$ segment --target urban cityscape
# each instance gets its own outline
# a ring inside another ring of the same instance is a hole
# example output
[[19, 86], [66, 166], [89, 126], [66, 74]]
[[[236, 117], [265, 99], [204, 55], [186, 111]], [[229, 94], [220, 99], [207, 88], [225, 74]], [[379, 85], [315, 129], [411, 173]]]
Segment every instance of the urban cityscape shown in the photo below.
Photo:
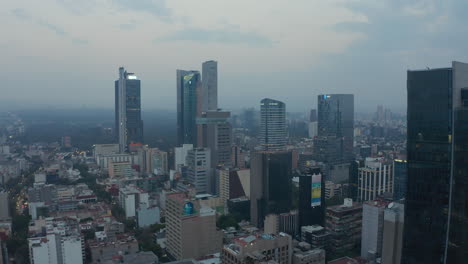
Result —
[[[159, 88], [146, 85], [145, 76], [133, 71], [132, 63], [115, 65], [107, 71], [113, 72], [114, 78], [105, 80], [104, 94], [113, 104], [112, 109], [87, 107], [30, 108], [23, 103], [11, 109], [0, 109], [0, 264], [115, 264], [119, 263], [138, 264], [428, 264], [468, 263], [468, 64], [448, 56], [444, 65], [422, 65], [418, 68], [400, 69], [402, 79], [406, 80], [406, 94], [376, 100], [363, 107], [359, 93], [351, 93], [345, 86], [321, 93], [300, 95], [309, 99], [307, 105], [267, 92], [252, 106], [247, 90], [236, 90], [246, 101], [234, 109], [221, 80], [225, 74], [225, 61], [213, 55], [189, 67], [171, 69], [172, 110], [156, 110], [141, 102], [148, 100], [147, 91]], [[60, 33], [58, 28], [15, 8], [14, 15]], [[147, 1], [145, 8], [164, 8]], [[394, 105], [406, 105], [405, 110], [395, 109]], [[288, 93], [295, 93], [294, 87], [285, 87]]]

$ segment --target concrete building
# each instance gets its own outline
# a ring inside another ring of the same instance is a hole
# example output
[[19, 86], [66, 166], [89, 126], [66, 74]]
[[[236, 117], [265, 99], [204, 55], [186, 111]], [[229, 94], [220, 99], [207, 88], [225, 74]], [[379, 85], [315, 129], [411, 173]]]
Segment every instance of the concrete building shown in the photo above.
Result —
[[275, 214], [270, 214], [265, 217], [264, 226], [264, 232], [268, 234], [277, 234], [281, 232], [286, 233], [294, 237], [298, 234], [299, 230], [299, 218], [297, 209], [287, 213]]
[[97, 161], [97, 157], [101, 155], [107, 155], [118, 154], [119, 152], [119, 144], [97, 144], [93, 145], [93, 156]]
[[232, 199], [243, 197], [250, 197], [250, 170], [246, 169], [242, 170], [225, 168], [218, 170], [219, 180], [219, 196], [226, 201]]
[[202, 97], [201, 101], [202, 107], [202, 112], [210, 111], [214, 110], [215, 112], [218, 108], [218, 76], [217, 61], [210, 60], [212, 61], [207, 61], [202, 64], [202, 91], [201, 93]]
[[141, 207], [147, 207], [149, 204], [149, 197], [147, 192], [133, 185], [129, 185], [119, 189], [119, 199], [120, 205], [124, 210], [127, 218], [135, 217], [137, 210]]
[[260, 121], [260, 129], [259, 142], [263, 150], [283, 150], [287, 142], [286, 119], [286, 108], [285, 103], [275, 100], [266, 98], [261, 100], [260, 107], [261, 120]]
[[216, 224], [216, 211], [211, 208], [202, 206], [199, 200], [192, 199], [185, 193], [167, 193], [166, 210], [166, 236], [167, 240], [166, 247], [168, 253], [177, 260], [192, 258], [197, 258], [215, 253], [220, 252], [222, 245], [222, 231], [217, 229]]
[[388, 205], [388, 207], [384, 211], [383, 241], [382, 252], [382, 264], [400, 264], [401, 262], [403, 240], [404, 218], [404, 204], [395, 202]]
[[145, 205], [140, 204], [140, 208], [136, 211], [137, 217], [137, 221], [138, 227], [142, 228], [147, 227], [154, 224], [159, 224], [160, 222], [160, 211], [159, 207], [154, 206], [150, 207]]
[[11, 218], [11, 213], [10, 213], [8, 192], [3, 191], [1, 192], [0, 193], [0, 221], [10, 220]]
[[214, 169], [216, 166], [231, 167], [231, 161], [232, 128], [229, 122], [230, 112], [218, 110], [210, 110], [202, 113], [197, 119], [198, 137], [198, 141], [197, 146], [200, 148], [208, 148], [211, 152], [211, 165]]
[[231, 244], [225, 245], [221, 254], [221, 260], [223, 264], [248, 264], [252, 263], [256, 264], [265, 263], [269, 263], [288, 264], [292, 263], [292, 237], [284, 233], [279, 233], [278, 235], [266, 234], [259, 234], [243, 236], [233, 239]]
[[330, 244], [331, 252], [340, 252], [353, 249], [359, 245], [361, 240], [362, 222], [362, 205], [358, 203], [354, 203], [351, 199], [346, 198], [343, 205], [327, 207], [326, 212], [326, 229], [331, 233]]
[[390, 202], [391, 201], [379, 200], [372, 201], [368, 201], [363, 204], [362, 225], [361, 250], [361, 257], [362, 257], [368, 260], [373, 260], [382, 256], [383, 235], [384, 229], [384, 211]]
[[299, 247], [294, 248], [294, 252], [292, 258], [292, 264], [325, 264], [326, 262], [325, 250], [321, 249], [311, 249], [310, 245], [306, 243], [301, 242], [300, 244], [299, 242]]
[[325, 198], [328, 199], [333, 198], [331, 197], [337, 196], [341, 197], [343, 193], [342, 192], [342, 186], [341, 184], [337, 184], [331, 181], [325, 181]]
[[381, 196], [385, 193], [393, 194], [393, 162], [386, 160], [383, 158], [366, 158], [364, 167], [358, 169], [359, 173], [358, 184], [358, 197], [359, 201], [369, 201], [374, 200]]
[[233, 168], [244, 169], [246, 165], [246, 161], [245, 160], [246, 154], [245, 152], [241, 147], [234, 145], [231, 150], [231, 164]]
[[184, 144], [180, 147], [176, 147], [174, 150], [175, 154], [175, 161], [174, 168], [180, 172], [181, 167], [187, 166], [187, 162], [186, 160], [188, 152], [189, 151], [193, 149], [193, 144]]
[[119, 146], [119, 152], [122, 153], [128, 151], [128, 145], [131, 143], [143, 143], [143, 122], [141, 118], [141, 86], [140, 81], [135, 74], [127, 72], [123, 67], [119, 67], [119, 79], [115, 81], [115, 129]]
[[169, 153], [158, 150], [152, 153], [150, 174], [151, 173], [152, 173], [156, 175], [168, 175], [169, 173], [168, 158], [168, 154]]
[[311, 226], [302, 226], [301, 229], [301, 241], [305, 242], [309, 244], [310, 244], [312, 249], [318, 248], [328, 250], [329, 246], [330, 239], [331, 234], [324, 227], [317, 225], [313, 225]]
[[99, 155], [97, 158], [96, 162], [99, 167], [108, 169], [110, 161], [115, 162], [129, 162], [133, 165], [134, 164], [139, 164], [139, 159], [138, 155], [130, 154], [110, 154], [108, 155]]
[[134, 237], [122, 234], [117, 236], [114, 240], [106, 240], [102, 241], [92, 240], [87, 242], [89, 246], [91, 258], [92, 259], [91, 263], [93, 264], [106, 263], [104, 262], [114, 259], [112, 258], [120, 254], [129, 255], [135, 254], [139, 252], [139, 248], [138, 241]]
[[214, 177], [211, 166], [211, 153], [210, 149], [204, 148], [194, 148], [196, 149], [189, 150], [187, 156], [187, 174], [189, 182], [194, 185], [197, 193], [213, 193], [214, 183]]
[[127, 178], [132, 177], [133, 174], [132, 165], [130, 162], [126, 161], [118, 162], [114, 162], [110, 159], [108, 170], [110, 179], [111, 178]]

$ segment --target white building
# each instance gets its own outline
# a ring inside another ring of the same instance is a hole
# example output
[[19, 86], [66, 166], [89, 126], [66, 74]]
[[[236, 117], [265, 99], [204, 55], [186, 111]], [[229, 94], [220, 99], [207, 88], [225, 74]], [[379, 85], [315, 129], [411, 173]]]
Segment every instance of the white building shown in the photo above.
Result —
[[393, 193], [393, 163], [382, 158], [366, 158], [364, 167], [359, 169], [358, 196], [359, 201], [365, 201], [374, 200], [385, 193]]
[[30, 263], [35, 264], [40, 264], [44, 263], [53, 264], [83, 264], [83, 248], [82, 241], [80, 236], [68, 236], [64, 237], [57, 234], [48, 234], [47, 236], [30, 238], [28, 239], [30, 256]]
[[384, 211], [387, 207], [390, 201], [380, 200], [374, 201], [368, 201], [363, 204], [362, 228], [361, 245], [361, 257], [370, 260], [374, 260], [374, 259], [382, 256], [383, 235], [384, 223]]
[[144, 204], [140, 204], [140, 208], [137, 211], [137, 219], [138, 227], [142, 228], [145, 227], [155, 224], [159, 224], [160, 222], [160, 211], [159, 207], [154, 206], [150, 207]]
[[93, 146], [93, 156], [97, 161], [98, 156], [105, 155], [119, 154], [119, 144], [96, 144], [94, 145]]
[[148, 193], [141, 189], [135, 186], [132, 185], [121, 188], [119, 192], [119, 199], [121, 207], [124, 209], [127, 218], [136, 216], [136, 212], [139, 207], [140, 209], [140, 204], [145, 204], [146, 207], [149, 203], [149, 197]]
[[183, 144], [182, 147], [176, 147], [175, 150], [175, 169], [180, 171], [180, 167], [187, 166], [187, 162], [186, 160], [188, 152], [189, 151], [193, 149], [193, 145], [191, 144]]

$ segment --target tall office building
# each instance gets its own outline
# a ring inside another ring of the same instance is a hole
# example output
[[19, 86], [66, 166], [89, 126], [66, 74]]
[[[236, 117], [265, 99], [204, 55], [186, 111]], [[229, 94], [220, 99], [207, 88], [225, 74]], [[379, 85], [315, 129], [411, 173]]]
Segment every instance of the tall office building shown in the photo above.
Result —
[[291, 152], [284, 151], [282, 152], [253, 152], [251, 159], [250, 192], [251, 204], [251, 223], [258, 227], [263, 227], [265, 216], [271, 213], [277, 214], [289, 212], [291, 208], [292, 161], [292, 156]]
[[230, 116], [230, 112], [217, 110], [218, 111], [212, 111], [202, 112], [201, 116], [197, 119], [198, 133], [198, 141], [197, 146], [201, 148], [209, 148], [211, 152], [211, 165], [214, 169], [217, 166], [231, 166], [231, 143], [232, 127], [228, 120]]
[[305, 226], [316, 225], [325, 226], [325, 193], [324, 178], [322, 176], [320, 168], [311, 168], [304, 173], [299, 176], [299, 227]]
[[322, 161], [331, 162], [350, 161], [353, 156], [354, 126], [354, 95], [350, 94], [331, 94], [327, 95], [318, 95], [318, 136], [321, 141], [325, 141], [327, 145], [331, 145], [332, 149], [326, 148], [322, 149], [317, 147], [315, 152], [321, 156]]
[[408, 123], [407, 158], [408, 174], [405, 207], [405, 221], [402, 263], [406, 264], [433, 263], [465, 263], [468, 258], [468, 216], [467, 212], [468, 204], [468, 184], [466, 152], [468, 128], [465, 115], [468, 104], [467, 90], [468, 84], [468, 64], [453, 62], [451, 68], [408, 71], [407, 87], [408, 93], [408, 106], [407, 113]]
[[118, 137], [119, 150], [121, 154], [128, 151], [128, 145], [131, 143], [143, 143], [143, 122], [141, 118], [141, 89], [140, 91], [141, 84], [136, 75], [128, 72], [123, 67], [119, 67], [119, 79], [115, 81], [115, 130]]
[[202, 112], [211, 111], [216, 111], [218, 108], [218, 78], [217, 61], [207, 61], [202, 64], [202, 94], [201, 92], [202, 97], [201, 102], [202, 100], [202, 109], [201, 107]]
[[263, 150], [280, 150], [285, 148], [286, 142], [287, 131], [286, 130], [286, 108], [284, 103], [276, 100], [266, 98], [266, 99], [261, 100], [261, 105], [260, 109], [261, 113], [260, 132], [259, 138], [260, 144]]
[[317, 117], [317, 113], [316, 109], [312, 109], [310, 112], [308, 128], [308, 134], [309, 138], [315, 138], [318, 134], [318, 126]]
[[201, 112], [201, 106], [200, 97], [202, 83], [200, 73], [197, 71], [191, 71], [177, 70], [176, 74], [177, 78], [176, 82], [177, 84], [177, 142], [179, 146], [186, 144], [197, 144], [197, 133], [196, 118]]
[[1, 192], [0, 193], [0, 220], [7, 220], [11, 219], [11, 217], [9, 205], [9, 201], [8, 192], [3, 191]]
[[194, 185], [197, 193], [213, 193], [214, 185], [214, 180], [212, 176], [211, 162], [211, 157], [210, 150], [205, 148], [194, 148], [196, 149], [189, 150], [187, 154], [187, 164], [188, 168], [187, 173], [189, 182]]

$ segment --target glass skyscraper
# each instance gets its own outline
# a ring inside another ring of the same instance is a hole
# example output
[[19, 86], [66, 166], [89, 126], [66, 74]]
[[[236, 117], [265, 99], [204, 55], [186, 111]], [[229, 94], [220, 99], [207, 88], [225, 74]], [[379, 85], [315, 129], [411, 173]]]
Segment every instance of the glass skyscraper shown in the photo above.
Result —
[[448, 68], [408, 71], [407, 87], [408, 93], [408, 103], [407, 116], [408, 120], [407, 161], [408, 174], [405, 207], [405, 221], [402, 263], [406, 264], [455, 263], [466, 263], [467, 257], [468, 227], [467, 170], [466, 149], [468, 132], [462, 97], [463, 88], [468, 87], [468, 64], [453, 62], [452, 68]]
[[119, 150], [121, 153], [126, 152], [129, 143], [143, 143], [143, 122], [141, 118], [141, 82], [138, 80], [136, 75], [132, 73], [128, 73], [123, 67], [119, 67], [119, 79], [115, 81], [115, 129], [119, 145]]
[[199, 99], [201, 90], [201, 77], [199, 71], [191, 71], [177, 70], [177, 141], [179, 146], [186, 144], [197, 144], [197, 131], [196, 118], [201, 111], [201, 103]]
[[335, 163], [333, 162], [350, 161], [353, 157], [354, 125], [354, 95], [350, 94], [327, 94], [327, 95], [318, 95], [318, 133], [316, 153], [321, 161]]
[[407, 161], [405, 160], [397, 159], [395, 160], [394, 161], [394, 176], [393, 174], [394, 184], [393, 199], [397, 201], [402, 199], [405, 198], [406, 194], [407, 178]]
[[265, 216], [271, 213], [277, 214], [289, 212], [292, 206], [291, 202], [292, 178], [292, 153], [288, 151], [278, 151], [274, 152], [266, 151], [252, 153], [251, 164], [250, 186], [251, 210], [251, 223], [258, 227], [263, 227]]
[[286, 142], [287, 131], [286, 130], [286, 112], [285, 105], [283, 102], [267, 98], [261, 100], [260, 109], [261, 113], [260, 132], [259, 138], [260, 144], [263, 150], [280, 150], [285, 148]]

